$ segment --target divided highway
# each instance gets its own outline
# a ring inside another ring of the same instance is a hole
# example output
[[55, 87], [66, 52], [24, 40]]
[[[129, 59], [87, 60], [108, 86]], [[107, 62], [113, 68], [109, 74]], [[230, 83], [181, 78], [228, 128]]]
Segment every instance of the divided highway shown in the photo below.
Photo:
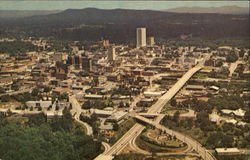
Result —
[[[182, 76], [174, 86], [170, 89], [161, 97], [158, 100], [155, 104], [150, 107], [147, 113], [160, 113], [162, 109], [170, 99], [174, 97], [178, 92], [193, 75], [202, 68], [204, 63], [205, 59], [203, 61], [196, 66], [191, 69]], [[137, 123], [112, 146], [109, 150], [104, 153], [104, 155], [108, 155], [111, 156], [117, 154], [119, 154], [126, 146], [130, 141], [139, 136], [145, 127], [142, 125]], [[215, 160], [216, 158], [207, 150], [203, 147], [196, 141], [190, 138], [187, 138], [187, 143], [189, 143], [193, 148], [195, 150], [200, 154], [203, 159], [208, 160]], [[186, 136], [182, 134], [169, 129], [164, 129], [169, 132], [170, 132], [177, 137], [184, 136], [186, 139]], [[162, 120], [163, 116], [158, 116], [154, 122], [154, 124], [160, 125], [158, 123]]]

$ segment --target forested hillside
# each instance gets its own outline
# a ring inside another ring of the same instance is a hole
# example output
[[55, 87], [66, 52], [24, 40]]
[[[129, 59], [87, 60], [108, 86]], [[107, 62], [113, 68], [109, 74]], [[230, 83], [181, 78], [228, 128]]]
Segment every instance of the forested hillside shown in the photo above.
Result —
[[0, 19], [0, 36], [18, 33], [22, 33], [33, 36], [53, 36], [60, 39], [77, 40], [100, 40], [101, 37], [105, 37], [115, 42], [123, 42], [135, 39], [135, 27], [146, 27], [148, 36], [154, 36], [157, 38], [177, 38], [184, 34], [192, 34], [193, 37], [196, 37], [208, 39], [245, 37], [243, 38], [249, 37], [249, 15], [236, 15], [214, 14], [203, 14], [199, 13], [195, 14], [181, 13], [173, 13], [157, 11], [143, 10], [130, 10], [122, 9], [106, 10], [90, 8], [85, 9], [70, 9], [59, 13], [47, 15], [30, 17], [15, 19]]

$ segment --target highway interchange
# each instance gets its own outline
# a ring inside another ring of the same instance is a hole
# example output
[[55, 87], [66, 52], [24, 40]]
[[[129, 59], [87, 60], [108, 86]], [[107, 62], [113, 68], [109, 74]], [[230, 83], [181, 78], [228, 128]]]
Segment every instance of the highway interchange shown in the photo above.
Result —
[[[205, 60], [207, 58], [204, 58], [199, 64], [192, 68], [187, 72], [175, 83], [173, 87], [166, 92], [162, 97], [160, 97], [156, 103], [150, 107], [147, 113], [160, 113], [162, 109], [170, 99], [174, 97], [178, 92], [192, 76], [202, 68]], [[155, 121], [150, 122], [150, 123], [171, 135], [173, 135], [177, 138], [183, 141], [193, 148], [204, 160], [215, 160], [216, 158], [198, 142], [195, 140], [180, 133], [167, 128], [159, 124], [159, 123], [163, 118], [165, 116], [158, 116]], [[118, 154], [129, 144], [135, 140], [141, 133], [145, 127], [141, 124], [137, 123], [127, 132], [111, 147], [102, 155], [110, 156]]]

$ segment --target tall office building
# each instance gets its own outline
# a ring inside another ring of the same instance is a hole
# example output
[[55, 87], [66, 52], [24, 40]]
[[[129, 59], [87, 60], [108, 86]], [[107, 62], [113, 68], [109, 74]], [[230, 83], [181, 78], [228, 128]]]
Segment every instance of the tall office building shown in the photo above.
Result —
[[75, 55], [74, 57], [74, 61], [75, 69], [80, 69], [81, 60], [79, 55]]
[[110, 43], [109, 44], [109, 40], [103, 40], [102, 43], [103, 47], [109, 47]]
[[111, 46], [108, 50], [108, 61], [114, 61], [116, 56], [115, 53], [115, 47]]
[[75, 60], [73, 56], [68, 56], [67, 63], [67, 64], [72, 65], [76, 64], [75, 63]]
[[91, 72], [92, 70], [92, 59], [87, 57], [82, 57], [82, 69], [85, 71]]
[[146, 28], [137, 28], [136, 31], [136, 35], [137, 37], [136, 42], [136, 46], [137, 48], [141, 47], [145, 47], [146, 45]]
[[58, 61], [56, 62], [56, 66], [55, 75], [56, 79], [61, 79], [62, 80], [67, 79], [68, 69], [68, 65], [63, 63], [64, 62]]
[[147, 45], [152, 46], [155, 44], [154, 37], [148, 37], [147, 40]]

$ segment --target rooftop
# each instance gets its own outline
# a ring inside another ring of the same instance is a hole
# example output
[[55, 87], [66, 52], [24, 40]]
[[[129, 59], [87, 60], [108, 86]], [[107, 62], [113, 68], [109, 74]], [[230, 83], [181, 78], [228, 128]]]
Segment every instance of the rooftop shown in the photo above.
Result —
[[240, 152], [238, 148], [217, 148], [215, 149], [217, 153], [239, 153]]
[[244, 116], [246, 111], [245, 111], [241, 109], [236, 110], [222, 109], [221, 111], [226, 114], [231, 114], [232, 113], [236, 115], [237, 116], [243, 117]]

